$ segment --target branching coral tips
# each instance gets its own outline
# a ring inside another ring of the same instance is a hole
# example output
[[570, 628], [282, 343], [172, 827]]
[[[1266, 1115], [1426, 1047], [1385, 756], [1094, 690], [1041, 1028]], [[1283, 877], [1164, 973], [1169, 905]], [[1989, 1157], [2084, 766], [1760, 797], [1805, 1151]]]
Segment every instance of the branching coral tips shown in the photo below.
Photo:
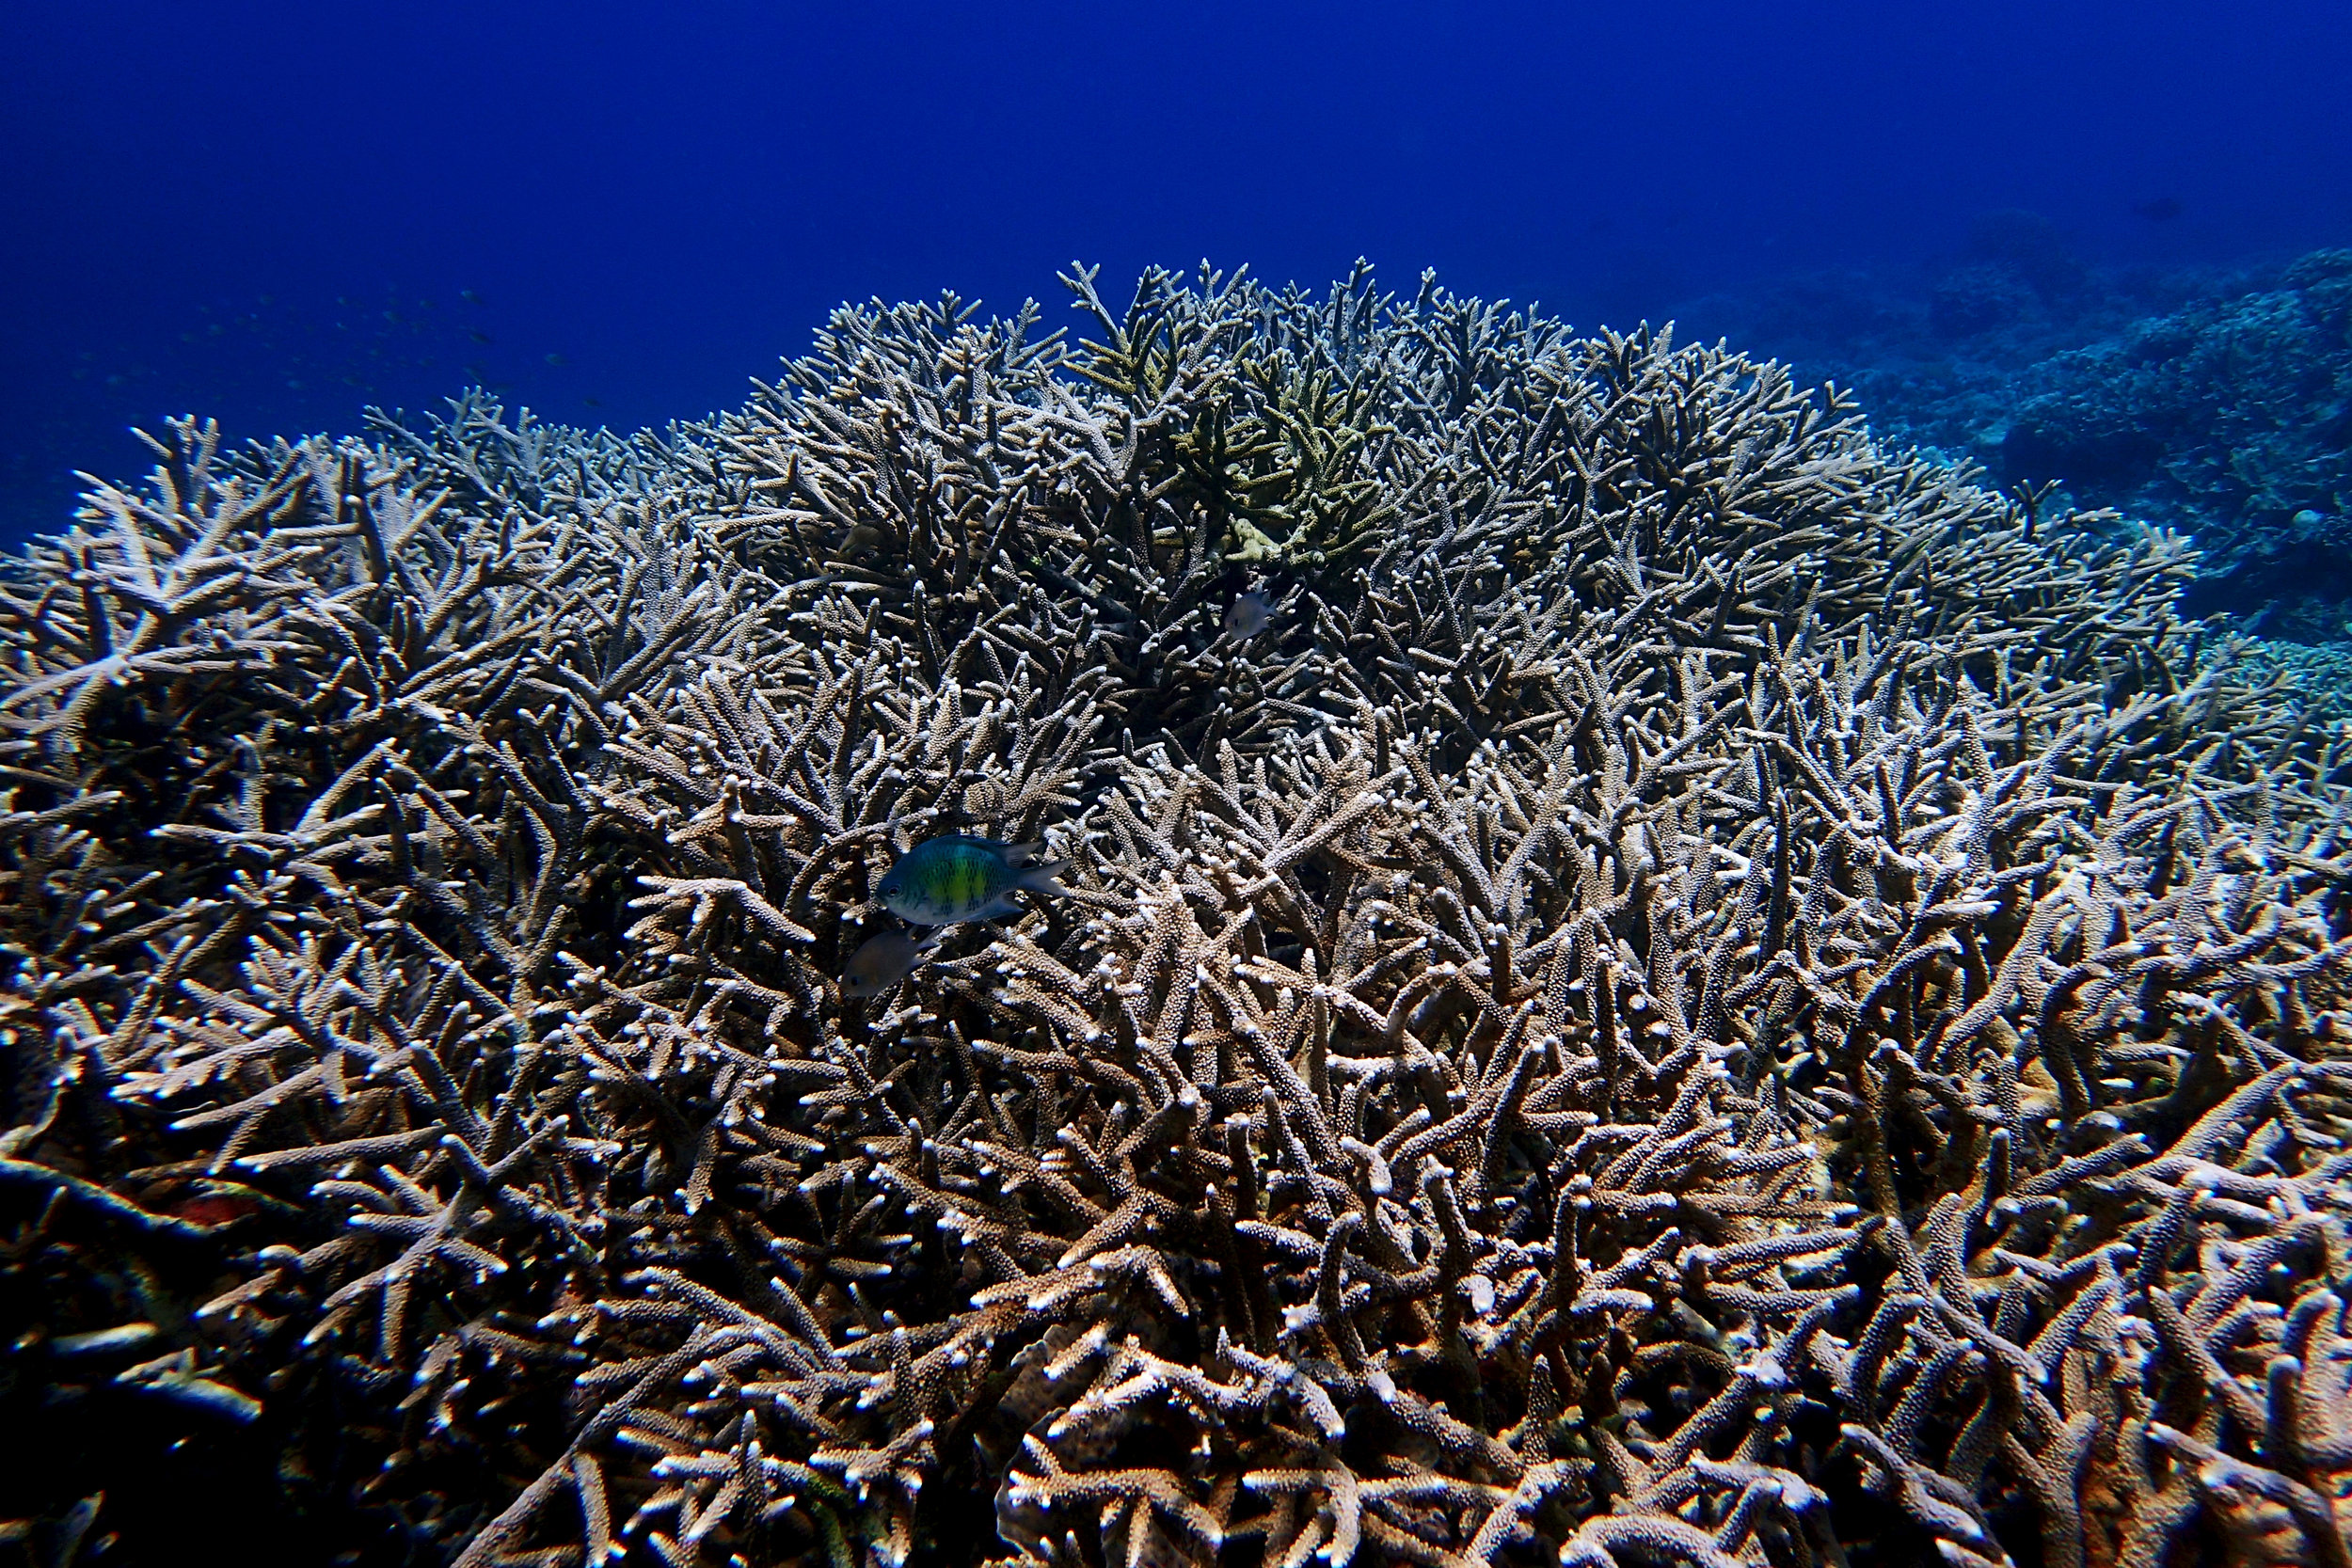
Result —
[[1012, 845], [970, 835], [949, 835], [927, 840], [900, 857], [876, 887], [877, 896], [893, 913], [914, 925], [943, 925], [1003, 918], [1020, 908], [1010, 895], [1019, 888], [1050, 895], [1066, 892], [1055, 879], [1067, 863], [1036, 861], [1040, 844]]

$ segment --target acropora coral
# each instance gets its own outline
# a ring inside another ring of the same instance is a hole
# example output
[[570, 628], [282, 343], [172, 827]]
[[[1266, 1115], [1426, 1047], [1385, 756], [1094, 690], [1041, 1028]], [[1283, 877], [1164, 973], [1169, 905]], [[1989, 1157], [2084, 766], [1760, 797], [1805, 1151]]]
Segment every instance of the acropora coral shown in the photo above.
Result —
[[[2352, 1082], [2346, 733], [2209, 646], [2175, 604], [2193, 555], [2173, 534], [2069, 526], [1872, 438], [1850, 399], [1726, 349], [1565, 326], [1438, 288], [1384, 295], [1365, 268], [1324, 295], [1152, 271], [1122, 312], [1073, 268], [1084, 341], [942, 302], [849, 309], [739, 412], [630, 437], [550, 427], [469, 395], [441, 419], [236, 449], [195, 420], [172, 423], [142, 484], [94, 483], [75, 522], [0, 572], [0, 924], [15, 1084], [0, 1149], [10, 1357], [277, 1433], [296, 1492], [392, 1518], [418, 1557], [489, 1564], [1347, 1564], [2345, 1563], [2352, 1338], [2344, 1317]], [[960, 925], [893, 989], [845, 997], [851, 955], [890, 930], [874, 884], [914, 843], [946, 832], [1046, 842], [1067, 889], [994, 926]], [[1282, 606], [1252, 638], [1224, 635], [1242, 593]]]

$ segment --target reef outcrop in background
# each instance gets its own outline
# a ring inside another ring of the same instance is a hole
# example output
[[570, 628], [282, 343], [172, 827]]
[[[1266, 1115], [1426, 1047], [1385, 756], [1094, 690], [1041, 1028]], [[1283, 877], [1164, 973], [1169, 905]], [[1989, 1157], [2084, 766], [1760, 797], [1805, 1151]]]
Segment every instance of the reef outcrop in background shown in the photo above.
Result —
[[2024, 477], [2066, 479], [2076, 489], [2141, 515], [2196, 525], [2212, 559], [2190, 609], [2261, 607], [2264, 631], [2312, 641], [2343, 639], [2352, 593], [2352, 251], [2321, 251], [2294, 261], [2267, 289], [2137, 322], [2118, 339], [2055, 356], [2026, 375], [1999, 454], [2004, 467]]
[[[1853, 412], [1727, 351], [1564, 328], [1437, 289], [1384, 297], [1363, 272], [1322, 296], [1152, 272], [1122, 313], [1073, 270], [1085, 342], [942, 304], [850, 310], [740, 412], [629, 440], [546, 427], [469, 398], [428, 425], [231, 451], [193, 421], [0, 581], [8, 790], [0, 874], [14, 1086], [0, 1157], [13, 1373], [268, 1432], [295, 1486], [393, 1518], [408, 1549], [462, 1562], [1654, 1563], [2344, 1559], [2336, 1492], [2352, 1461], [2345, 1321], [2346, 736], [2207, 648], [2173, 607], [2190, 555], [2166, 532], [2070, 527], [1871, 441]], [[1050, 844], [1069, 893], [1000, 927], [961, 927], [897, 990], [845, 998], [849, 956], [884, 926], [873, 886], [906, 846], [951, 829]], [[1271, 611], [1247, 641], [1223, 626], [1245, 589]]]
[[2052, 225], [2023, 213], [1994, 214], [1980, 219], [1962, 253], [1921, 300], [1888, 279], [1863, 273], [1788, 278], [1772, 287], [1692, 303], [1685, 318], [1858, 391], [1882, 439], [1916, 444], [1981, 465], [2005, 483], [2063, 483], [2075, 504], [2109, 509], [2191, 533], [2203, 558], [2187, 606], [2195, 613], [2229, 611], [2249, 630], [2306, 642], [2343, 641], [2352, 622], [2352, 251], [2325, 250], [2254, 269], [2112, 272], [2083, 265]]

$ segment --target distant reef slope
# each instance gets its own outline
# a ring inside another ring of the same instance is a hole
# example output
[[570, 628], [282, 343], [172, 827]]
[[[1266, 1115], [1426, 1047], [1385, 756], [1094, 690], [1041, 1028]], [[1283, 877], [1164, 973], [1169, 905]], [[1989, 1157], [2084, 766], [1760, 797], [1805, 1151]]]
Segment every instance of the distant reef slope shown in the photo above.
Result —
[[[5, 1544], [56, 1561], [223, 1551], [384, 1563], [1527, 1565], [2345, 1563], [2352, 1165], [2352, 737], [2291, 676], [2183, 618], [2189, 546], [1875, 443], [1852, 407], [1728, 350], [1565, 328], [1438, 289], [1386, 296], [1364, 270], [1323, 295], [1152, 271], [1122, 311], [1073, 268], [1077, 341], [954, 302], [849, 309], [739, 412], [628, 439], [548, 426], [470, 396], [424, 423], [237, 448], [194, 420], [161, 432], [146, 479], [92, 490], [72, 527], [0, 564], [0, 1036], [9, 1046], [0, 1165]], [[901, 983], [845, 995], [850, 955], [894, 927], [874, 887], [914, 844], [950, 831], [1047, 845], [1066, 888], [994, 926], [960, 926]]]
[[2262, 630], [2309, 641], [2342, 640], [2352, 610], [2352, 250], [2310, 254], [2284, 270], [2272, 287], [2135, 322], [2120, 336], [2042, 361], [2019, 379], [2019, 401], [2000, 442], [1999, 463], [2018, 478], [2062, 478], [2085, 497], [2194, 531], [2210, 556], [2189, 606], [2263, 614]]
[[1804, 276], [1692, 304], [1684, 319], [1857, 391], [1882, 441], [1916, 444], [1977, 463], [2003, 483], [2060, 483], [2073, 501], [2191, 533], [2203, 557], [2189, 610], [2232, 612], [2248, 630], [2311, 642], [2345, 641], [2352, 626], [2352, 250], [2317, 250], [2284, 264], [2232, 271], [2106, 272], [2076, 261], [2055, 229], [2027, 214], [1993, 214], [1980, 222], [1961, 254], [1924, 283], [1860, 273]]

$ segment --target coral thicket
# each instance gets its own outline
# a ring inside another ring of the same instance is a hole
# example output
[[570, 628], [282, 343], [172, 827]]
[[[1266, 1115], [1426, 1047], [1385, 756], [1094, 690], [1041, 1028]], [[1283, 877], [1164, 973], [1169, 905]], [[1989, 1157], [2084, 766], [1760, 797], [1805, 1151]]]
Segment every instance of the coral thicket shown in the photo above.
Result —
[[[270, 1431], [295, 1493], [391, 1520], [415, 1553], [459, 1562], [1344, 1564], [2346, 1561], [2337, 1497], [2352, 1464], [2344, 1132], [2352, 1123], [2344, 736], [2182, 616], [2191, 550], [2167, 531], [2059, 515], [1874, 441], [1851, 404], [1724, 348], [1565, 327], [1437, 288], [1389, 297], [1362, 271], [1324, 296], [1151, 272], [1122, 311], [1073, 269], [1082, 340], [941, 304], [850, 309], [738, 413], [629, 438], [548, 427], [470, 396], [437, 420], [234, 449], [193, 420], [0, 578], [1, 903], [14, 1085], [0, 1159], [12, 1355], [200, 1419]], [[999, 925], [961, 927], [896, 990], [845, 997], [849, 955], [892, 924], [871, 895], [896, 855], [946, 831], [1048, 843], [1068, 890]], [[1273, 615], [1244, 641], [1221, 618], [1251, 590]]]

